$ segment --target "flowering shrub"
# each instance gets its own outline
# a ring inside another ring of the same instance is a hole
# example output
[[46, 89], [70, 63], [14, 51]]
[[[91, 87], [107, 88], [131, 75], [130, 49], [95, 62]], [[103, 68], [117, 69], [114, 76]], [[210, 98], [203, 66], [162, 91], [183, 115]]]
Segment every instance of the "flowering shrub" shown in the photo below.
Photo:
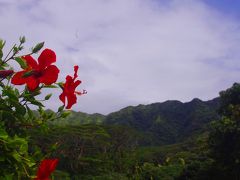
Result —
[[[57, 81], [60, 71], [56, 65], [54, 65], [57, 59], [54, 51], [50, 49], [44, 49], [41, 53], [36, 61], [32, 56], [40, 51], [43, 47], [45, 43], [40, 43], [33, 47], [30, 54], [20, 55], [25, 41], [25, 37], [21, 37], [18, 45], [14, 45], [5, 57], [3, 51], [6, 42], [0, 39], [0, 125], [0, 179], [36, 179], [38, 180], [49, 179], [50, 174], [53, 172], [57, 165], [58, 159], [45, 159], [46, 155], [41, 154], [39, 148], [32, 144], [30, 149], [29, 136], [29, 130], [33, 128], [47, 128], [47, 121], [66, 117], [69, 113], [63, 110], [66, 104], [66, 109], [70, 109], [77, 101], [77, 95], [81, 95], [86, 93], [86, 91], [79, 92], [74, 90], [80, 85], [81, 81], [77, 79], [78, 66], [74, 66], [74, 76], [67, 75], [65, 83]], [[49, 112], [44, 111], [42, 101], [46, 101], [50, 99], [52, 94], [48, 94], [44, 99], [37, 99], [38, 96], [44, 88], [58, 88], [62, 89], [59, 102], [63, 101], [63, 105], [59, 107], [57, 113]], [[16, 72], [12, 65], [12, 64], [16, 63], [20, 66], [22, 70]], [[35, 111], [31, 110], [30, 106], [36, 106], [37, 110]], [[20, 91], [17, 86], [23, 86]], [[37, 166], [41, 162], [40, 167]]]

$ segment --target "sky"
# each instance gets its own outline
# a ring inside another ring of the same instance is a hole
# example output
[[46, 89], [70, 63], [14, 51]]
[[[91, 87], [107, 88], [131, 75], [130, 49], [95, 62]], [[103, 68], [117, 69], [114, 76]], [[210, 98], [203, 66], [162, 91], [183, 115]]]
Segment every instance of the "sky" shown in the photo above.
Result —
[[[78, 102], [72, 110], [85, 112], [108, 114], [130, 105], [147, 104], [169, 100], [179, 100], [183, 102], [191, 101], [194, 97], [204, 100], [209, 100], [218, 96], [219, 91], [229, 88], [234, 82], [239, 82], [240, 74], [240, 1], [236, 0], [67, 0], [0, 0], [0, 38], [7, 41], [5, 51], [18, 41], [19, 36], [26, 36], [25, 52], [29, 51], [36, 43], [45, 41], [45, 48], [49, 48], [55, 51], [57, 55], [57, 65], [61, 71], [58, 81], [64, 81], [67, 74], [73, 75], [73, 65], [79, 65], [79, 78], [83, 81], [77, 90], [87, 90], [88, 94], [78, 97]], [[62, 90], [54, 90], [52, 99], [45, 103], [47, 108], [55, 109], [62, 104], [58, 98]], [[50, 90], [42, 93], [47, 94]]]

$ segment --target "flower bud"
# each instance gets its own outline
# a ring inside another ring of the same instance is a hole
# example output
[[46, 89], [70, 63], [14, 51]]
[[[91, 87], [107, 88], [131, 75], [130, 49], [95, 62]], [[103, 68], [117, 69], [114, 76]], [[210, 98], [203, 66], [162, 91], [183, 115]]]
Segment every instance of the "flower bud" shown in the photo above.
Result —
[[12, 70], [0, 70], [0, 78], [5, 78], [13, 74], [15, 72]]

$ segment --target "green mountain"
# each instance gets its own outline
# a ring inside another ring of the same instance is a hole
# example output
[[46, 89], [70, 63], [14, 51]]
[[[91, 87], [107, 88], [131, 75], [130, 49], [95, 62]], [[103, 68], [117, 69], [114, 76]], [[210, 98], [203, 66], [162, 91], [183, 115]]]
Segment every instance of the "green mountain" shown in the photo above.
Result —
[[67, 118], [56, 121], [53, 123], [60, 125], [72, 125], [89, 124], [118, 125], [127, 126], [139, 132], [140, 140], [140, 145], [154, 145], [171, 144], [182, 141], [195, 135], [207, 130], [209, 123], [213, 120], [218, 119], [217, 110], [219, 107], [220, 102], [219, 97], [209, 101], [203, 101], [196, 98], [189, 102], [183, 103], [179, 101], [168, 101], [161, 103], [155, 103], [148, 105], [129, 106], [116, 112], [111, 113], [105, 116], [100, 114], [90, 114], [79, 112], [72, 111], [71, 115]]
[[147, 145], [152, 144], [152, 145], [171, 144], [181, 141], [194, 135], [207, 130], [210, 121], [218, 119], [217, 111], [220, 102], [218, 98], [208, 101], [204, 101], [195, 98], [191, 102], [183, 103], [179, 101], [168, 101], [161, 103], [155, 103], [148, 105], [139, 105], [135, 107], [130, 106], [123, 109], [117, 112], [112, 113], [108, 115], [105, 119], [104, 124], [121, 125], [128, 126], [142, 132], [142, 143]]
[[71, 114], [65, 118], [56, 120], [50, 123], [52, 124], [64, 126], [65, 125], [71, 125], [75, 126], [85, 124], [102, 124], [103, 120], [104, 122], [105, 116], [103, 115], [98, 113], [90, 114], [85, 113], [81, 112], [71, 111]]

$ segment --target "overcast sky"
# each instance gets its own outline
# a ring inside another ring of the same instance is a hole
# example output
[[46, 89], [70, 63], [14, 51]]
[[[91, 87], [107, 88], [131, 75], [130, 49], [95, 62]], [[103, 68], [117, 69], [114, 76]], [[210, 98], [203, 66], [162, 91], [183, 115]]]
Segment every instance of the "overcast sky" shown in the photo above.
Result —
[[[78, 90], [86, 89], [88, 94], [78, 98], [78, 104], [74, 105], [73, 110], [91, 113], [96, 112], [106, 114], [130, 105], [146, 104], [168, 100], [179, 100], [185, 102], [197, 97], [203, 100], [208, 100], [218, 96], [218, 92], [229, 87], [235, 82], [239, 82], [240, 76], [240, 11], [240, 2], [235, 0], [64, 0], [0, 0], [0, 38], [7, 40], [7, 47], [18, 41], [19, 36], [25, 35], [27, 39], [26, 50], [30, 49], [37, 42], [45, 41], [45, 47], [52, 49], [57, 53], [57, 65], [61, 71], [59, 81], [64, 81], [66, 74], [73, 74], [73, 65], [79, 65], [79, 78], [83, 81]], [[49, 108], [55, 109], [62, 104], [58, 98], [61, 91], [55, 89], [53, 98], [45, 106]]]

